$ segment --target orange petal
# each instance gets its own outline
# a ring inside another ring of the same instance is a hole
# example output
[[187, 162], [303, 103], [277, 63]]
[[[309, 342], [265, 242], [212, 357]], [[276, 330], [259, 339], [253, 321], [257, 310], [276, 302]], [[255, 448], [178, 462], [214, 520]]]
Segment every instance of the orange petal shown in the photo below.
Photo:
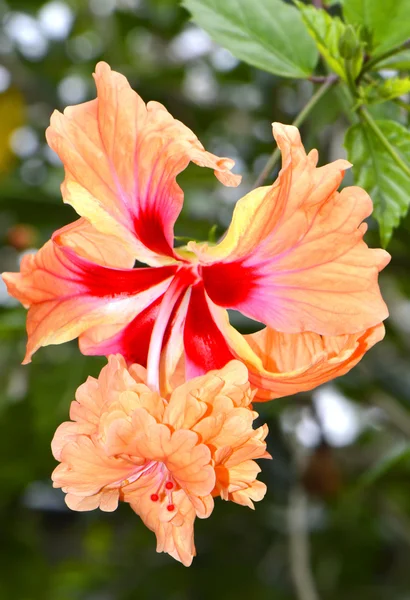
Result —
[[321, 336], [314, 333], [292, 334], [283, 334], [268, 328], [254, 334], [244, 336], [248, 346], [248, 351], [244, 359], [249, 371], [250, 382], [258, 389], [255, 401], [264, 401], [285, 396], [312, 389], [323, 383], [346, 373], [359, 362], [367, 350], [384, 337], [384, 326], [381, 324], [357, 334], [339, 336]]
[[176, 515], [168, 521], [164, 521], [160, 519], [161, 506], [157, 503], [150, 501], [148, 494], [134, 495], [127, 497], [127, 500], [133, 509], [141, 518], [146, 526], [155, 533], [157, 540], [157, 552], [165, 552], [186, 566], [190, 566], [196, 553], [194, 542], [194, 523], [196, 516], [195, 510], [187, 496], [185, 496], [183, 491], [174, 493], [175, 501], [178, 507], [178, 511]]
[[267, 487], [263, 482], [256, 480], [248, 487], [235, 491], [230, 494], [230, 499], [234, 502], [241, 505], [254, 509], [253, 501], [261, 501], [264, 497], [267, 491]]
[[118, 355], [108, 357], [108, 363], [101, 371], [98, 378], [88, 377], [85, 383], [76, 390], [76, 400], [71, 403], [70, 412], [70, 419], [77, 422], [77, 425], [89, 425], [92, 429], [89, 433], [95, 433], [100, 426], [103, 413], [115, 410], [120, 410], [127, 415], [137, 408], [146, 408], [156, 419], [161, 420], [164, 410], [164, 405], [162, 399], [128, 371], [124, 358]]
[[[215, 475], [213, 467], [211, 465], [211, 453], [208, 447], [204, 444], [198, 444], [198, 435], [192, 431], [182, 430], [178, 430], [172, 434], [170, 451], [165, 462], [166, 467], [168, 468], [177, 482], [187, 493], [195, 505], [195, 496], [205, 496], [211, 493], [215, 483]], [[210, 515], [197, 515], [205, 517]]]
[[174, 389], [164, 412], [164, 421], [176, 429], [179, 428], [190, 429], [198, 423], [209, 409], [208, 405], [212, 405], [219, 395], [230, 399], [230, 406], [249, 406], [251, 399], [249, 394], [248, 373], [246, 367], [239, 361], [230, 361], [223, 369], [210, 371], [205, 375], [191, 379]]
[[59, 245], [71, 248], [80, 256], [98, 264], [105, 266], [123, 268], [133, 268], [135, 261], [133, 254], [129, 252], [126, 245], [117, 237], [102, 233], [96, 229], [84, 218], [81, 218], [76, 221], [60, 229], [53, 234], [53, 240]]
[[226, 308], [233, 308], [281, 332], [288, 333], [311, 331], [325, 335], [337, 335], [362, 331], [381, 322], [388, 314], [386, 305], [381, 297], [377, 281], [378, 272], [386, 265], [390, 257], [384, 250], [370, 250], [362, 239], [367, 227], [361, 223], [372, 212], [372, 203], [365, 191], [357, 187], [345, 188], [339, 195], [336, 191], [349, 164], [341, 160], [316, 169], [317, 151], [306, 155], [296, 128], [274, 123], [274, 133], [283, 154], [283, 167], [278, 179], [271, 188], [260, 188], [248, 194], [236, 206], [230, 228], [222, 241], [215, 246], [188, 244], [203, 265], [202, 270], [206, 292], [215, 303]]
[[247, 506], [253, 509], [254, 507], [252, 500], [258, 501], [263, 499], [266, 492], [266, 485], [256, 480], [256, 478], [261, 469], [253, 460], [248, 460], [227, 468], [224, 463], [216, 467], [217, 484], [214, 493], [219, 495], [226, 500], [231, 500], [239, 504]]
[[[129, 322], [161, 296], [167, 288], [176, 267], [161, 267], [157, 269], [116, 269], [93, 263], [75, 253], [73, 249], [59, 245], [58, 235], [55, 240], [47, 242], [35, 255], [27, 255], [23, 257], [20, 273], [7, 273], [3, 274], [9, 293], [22, 302], [29, 310], [27, 321], [28, 342], [25, 363], [30, 362], [31, 356], [40, 346], [63, 343], [70, 340], [99, 325], [125, 327]], [[107, 239], [107, 249], [111, 246]]]
[[72, 205], [79, 214], [87, 218], [100, 232], [116, 235], [135, 258], [151, 265], [164, 264], [164, 259], [173, 261], [173, 226], [183, 204], [183, 193], [176, 181], [176, 176], [192, 161], [199, 165], [212, 168], [220, 181], [227, 185], [238, 185], [241, 178], [229, 172], [235, 162], [207, 153], [191, 130], [173, 118], [161, 104], [153, 102], [147, 104], [132, 90], [124, 76], [111, 70], [106, 63], [101, 62], [96, 67], [95, 80], [97, 88], [97, 99], [80, 105], [66, 108], [64, 114], [54, 111], [47, 134], [48, 143], [57, 152], [64, 164], [66, 175], [62, 190], [64, 201]]
[[[88, 436], [81, 435], [74, 441], [67, 443], [61, 451], [61, 457], [62, 463], [57, 466], [52, 475], [53, 482], [55, 487], [61, 487], [63, 491], [74, 496], [82, 498], [98, 495], [105, 488], [109, 488], [109, 492], [113, 494], [116, 499], [114, 509], [118, 503], [121, 481], [126, 480], [132, 469], [132, 465], [128, 462], [118, 458], [108, 457], [98, 443], [94, 443]], [[113, 507], [113, 502], [109, 505]]]

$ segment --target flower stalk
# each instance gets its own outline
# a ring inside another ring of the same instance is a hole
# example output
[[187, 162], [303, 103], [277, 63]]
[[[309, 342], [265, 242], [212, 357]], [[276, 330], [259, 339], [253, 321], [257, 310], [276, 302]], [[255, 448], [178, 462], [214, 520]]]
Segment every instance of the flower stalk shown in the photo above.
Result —
[[[331, 74], [324, 80], [322, 84], [313, 95], [309, 101], [296, 117], [292, 123], [293, 126], [298, 127], [301, 125], [316, 105], [327, 92], [338, 80], [338, 76]], [[262, 185], [265, 180], [269, 175], [279, 159], [281, 154], [279, 148], [276, 148], [263, 169], [253, 184], [252, 188], [256, 188]]]

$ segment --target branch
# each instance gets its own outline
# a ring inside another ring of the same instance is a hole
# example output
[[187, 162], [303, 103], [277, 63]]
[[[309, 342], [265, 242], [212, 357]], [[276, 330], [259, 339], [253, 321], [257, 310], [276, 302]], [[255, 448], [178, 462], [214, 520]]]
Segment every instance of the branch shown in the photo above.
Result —
[[404, 172], [410, 178], [410, 168], [404, 161], [380, 129], [376, 122], [367, 110], [362, 106], [358, 110], [359, 115], [366, 123], [373, 132], [396, 163]]
[[289, 496], [288, 513], [289, 555], [291, 572], [298, 600], [320, 600], [316, 588], [310, 565], [310, 550], [307, 526], [307, 502], [305, 493], [297, 483], [291, 490]]
[[363, 74], [373, 69], [377, 64], [390, 57], [395, 55], [408, 48], [410, 48], [410, 40], [407, 41], [384, 53], [380, 55], [370, 59], [365, 62], [359, 75], [358, 80], [360, 80]]
[[[300, 126], [318, 102], [334, 84], [338, 81], [338, 77], [332, 74], [327, 77], [321, 86], [313, 95], [309, 101], [297, 116], [291, 124], [297, 127]], [[253, 186], [253, 188], [259, 187], [269, 175], [280, 157], [280, 151], [277, 147], [269, 159], [264, 168], [257, 178]]]

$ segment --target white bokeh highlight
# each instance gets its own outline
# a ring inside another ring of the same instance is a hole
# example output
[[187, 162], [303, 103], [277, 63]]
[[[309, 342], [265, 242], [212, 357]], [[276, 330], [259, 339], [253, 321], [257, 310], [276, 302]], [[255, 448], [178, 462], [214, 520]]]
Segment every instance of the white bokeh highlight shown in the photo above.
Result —
[[42, 31], [49, 39], [58, 40], [63, 40], [69, 35], [74, 19], [74, 15], [70, 7], [64, 2], [58, 0], [54, 0], [42, 6], [38, 13], [38, 20]]

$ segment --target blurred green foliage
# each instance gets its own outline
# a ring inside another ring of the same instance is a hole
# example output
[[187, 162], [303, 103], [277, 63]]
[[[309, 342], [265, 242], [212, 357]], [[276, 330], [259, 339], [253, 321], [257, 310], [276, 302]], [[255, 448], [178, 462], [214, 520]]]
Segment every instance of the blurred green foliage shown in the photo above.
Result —
[[[166, 555], [156, 555], [154, 537], [126, 505], [114, 513], [72, 513], [65, 507], [62, 492], [52, 489], [50, 474], [55, 465], [49, 448], [56, 427], [66, 418], [76, 388], [89, 375], [96, 375], [105, 360], [81, 356], [75, 343], [39, 350], [30, 366], [20, 367], [25, 345], [25, 311], [0, 288], [0, 518], [1, 524], [0, 599], [11, 600], [199, 600], [211, 599], [302, 600], [294, 580], [301, 568], [295, 546], [309, 542], [309, 561], [321, 599], [332, 600], [406, 600], [410, 599], [410, 495], [409, 491], [410, 383], [409, 368], [410, 296], [410, 218], [405, 217], [388, 247], [394, 259], [381, 278], [382, 290], [391, 310], [387, 336], [350, 374], [316, 392], [258, 406], [270, 429], [268, 446], [274, 460], [264, 464], [262, 478], [268, 485], [268, 495], [254, 511], [219, 501], [211, 518], [196, 524], [197, 558], [188, 570]], [[312, 95], [314, 83], [284, 79], [238, 62], [228, 51], [219, 47], [189, 21], [189, 14], [173, 0], [57, 0], [46, 3], [39, 0], [13, 0], [8, 5], [0, 0], [0, 270], [16, 270], [21, 253], [44, 243], [53, 231], [75, 218], [72, 209], [62, 204], [59, 188], [63, 175], [61, 166], [45, 144], [44, 133], [52, 111], [94, 97], [91, 73], [101, 58], [126, 75], [143, 98], [163, 102], [174, 116], [193, 128], [209, 151], [235, 158], [244, 179], [239, 190], [223, 189], [207, 171], [191, 166], [178, 179], [185, 192], [186, 204], [176, 227], [176, 235], [205, 240], [215, 224], [220, 235], [229, 222], [235, 201], [249, 190], [274, 148], [269, 124], [274, 120], [290, 123]], [[343, 155], [343, 136], [348, 122], [341, 116], [345, 100], [333, 89], [317, 105], [301, 129], [306, 148], [319, 147], [322, 164]], [[375, 118], [400, 120], [403, 128], [408, 126], [408, 113], [391, 101], [369, 108]], [[380, 244], [375, 221], [369, 220], [368, 244]], [[367, 150], [352, 139], [352, 153], [365, 160]], [[395, 174], [382, 163], [380, 169], [394, 187]], [[232, 315], [243, 331], [252, 326]], [[304, 502], [293, 506], [295, 491]], [[355, 3], [345, 0], [351, 15]]]

